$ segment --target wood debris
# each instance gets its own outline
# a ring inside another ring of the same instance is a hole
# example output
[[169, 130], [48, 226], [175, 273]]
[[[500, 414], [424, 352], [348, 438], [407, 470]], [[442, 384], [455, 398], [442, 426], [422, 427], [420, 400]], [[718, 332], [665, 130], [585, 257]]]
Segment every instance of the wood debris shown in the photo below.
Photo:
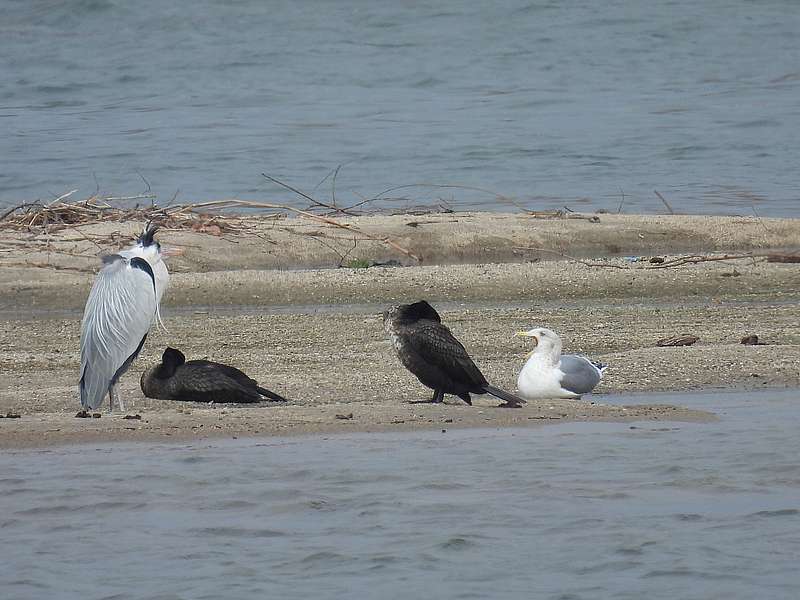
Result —
[[699, 340], [699, 337], [691, 335], [679, 335], [660, 339], [656, 343], [657, 346], [662, 347], [685, 346], [691, 346]]
[[[352, 224], [340, 221], [338, 217], [350, 215], [347, 211], [331, 212], [328, 204], [320, 203], [306, 209], [300, 209], [287, 205], [231, 199], [187, 204], [156, 205], [153, 194], [125, 197], [103, 197], [94, 195], [84, 200], [71, 200], [74, 190], [48, 203], [38, 201], [24, 203], [11, 208], [0, 214], [0, 233], [18, 233], [17, 239], [7, 236], [0, 251], [7, 252], [22, 248], [27, 251], [83, 257], [95, 256], [97, 250], [106, 251], [115, 249], [128, 240], [119, 232], [100, 234], [87, 231], [84, 227], [102, 223], [155, 222], [162, 230], [199, 232], [216, 237], [246, 235], [258, 237], [269, 243], [276, 243], [263, 237], [263, 225], [265, 220], [289, 233], [306, 236], [310, 235], [308, 231], [298, 232], [282, 223], [291, 214], [346, 233], [348, 240], [378, 242], [418, 262], [422, 258], [384, 235], [374, 235]], [[75, 252], [64, 245], [87, 240], [95, 247], [89, 254]], [[55, 267], [46, 262], [29, 266]], [[328, 211], [324, 215], [313, 211], [322, 209]], [[74, 232], [65, 239], [64, 231]], [[336, 238], [322, 233], [324, 237]], [[124, 201], [128, 206], [119, 205]]]

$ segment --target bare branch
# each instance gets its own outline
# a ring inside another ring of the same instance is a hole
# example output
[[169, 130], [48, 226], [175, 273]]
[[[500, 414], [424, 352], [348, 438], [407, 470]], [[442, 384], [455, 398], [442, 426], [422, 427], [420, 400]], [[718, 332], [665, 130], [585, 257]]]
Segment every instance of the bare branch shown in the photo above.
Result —
[[310, 201], [312, 205], [328, 209], [336, 213], [340, 213], [349, 214], [346, 209], [337, 208], [336, 206], [321, 202], [309, 195], [288, 184], [277, 179], [263, 172], [262, 176], [274, 183], [289, 190]]
[[663, 203], [666, 207], [669, 212], [669, 214], [673, 215], [675, 214], [671, 206], [663, 196], [662, 194], [655, 190], [654, 191], [654, 192]]

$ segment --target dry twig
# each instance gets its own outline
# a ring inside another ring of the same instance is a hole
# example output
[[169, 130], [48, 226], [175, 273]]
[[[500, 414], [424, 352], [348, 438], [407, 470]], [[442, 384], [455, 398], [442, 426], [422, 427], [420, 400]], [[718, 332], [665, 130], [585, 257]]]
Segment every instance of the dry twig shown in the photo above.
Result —
[[669, 212], [669, 214], [674, 215], [674, 211], [671, 206], [664, 197], [663, 195], [656, 190], [653, 191], [666, 207]]
[[[103, 223], [123, 223], [131, 221], [156, 221], [164, 229], [180, 231], [192, 231], [220, 237], [227, 235], [253, 235], [263, 239], [259, 225], [268, 220], [278, 221], [290, 212], [306, 219], [347, 231], [349, 240], [368, 240], [384, 244], [417, 261], [422, 261], [420, 257], [387, 237], [370, 234], [351, 224], [338, 221], [331, 216], [326, 216], [284, 205], [231, 199], [160, 207], [152, 202], [145, 206], [123, 207], [112, 204], [118, 200], [154, 199], [150, 193], [122, 198], [93, 196], [81, 201], [67, 201], [74, 190], [48, 203], [32, 202], [21, 204], [5, 211], [0, 218], [0, 231], [27, 235], [24, 240], [7, 240], [10, 244], [34, 250], [82, 256], [62, 246], [79, 241], [89, 241], [101, 250], [119, 244], [120, 233], [91, 234], [78, 227]], [[271, 210], [272, 212], [259, 212], [257, 216], [236, 214], [225, 211], [232, 208]], [[70, 239], [54, 239], [52, 235], [73, 230], [77, 236]], [[316, 202], [315, 208], [335, 208], [324, 203]], [[310, 198], [298, 190], [281, 184], [305, 197]], [[341, 214], [346, 214], [344, 209], [335, 209]], [[291, 233], [292, 228], [283, 228]], [[298, 235], [309, 235], [305, 232]]]

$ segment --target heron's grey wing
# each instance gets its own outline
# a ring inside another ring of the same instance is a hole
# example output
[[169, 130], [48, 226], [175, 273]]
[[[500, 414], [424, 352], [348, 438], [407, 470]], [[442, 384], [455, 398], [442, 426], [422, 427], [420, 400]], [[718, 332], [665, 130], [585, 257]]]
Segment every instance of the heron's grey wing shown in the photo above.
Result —
[[409, 343], [423, 361], [415, 367], [423, 371], [433, 371], [463, 385], [471, 385], [478, 389], [487, 383], [485, 378], [473, 361], [462, 344], [455, 338], [447, 327], [431, 320], [425, 323], [416, 323], [407, 337]]
[[584, 357], [576, 355], [562, 355], [559, 367], [564, 374], [560, 384], [563, 388], [578, 395], [589, 393], [600, 381], [602, 377], [601, 372], [591, 361]]
[[156, 296], [152, 271], [143, 259], [115, 255], [106, 260], [106, 264], [95, 280], [86, 304], [81, 330], [81, 366], [80, 389], [82, 406], [93, 409], [99, 407], [111, 384], [121, 375], [123, 367], [137, 354], [152, 323], [156, 310]]

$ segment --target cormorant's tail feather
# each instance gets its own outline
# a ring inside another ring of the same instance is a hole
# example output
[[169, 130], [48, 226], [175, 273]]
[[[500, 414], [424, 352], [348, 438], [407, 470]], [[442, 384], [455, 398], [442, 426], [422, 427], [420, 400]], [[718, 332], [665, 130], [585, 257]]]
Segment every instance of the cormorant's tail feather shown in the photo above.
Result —
[[289, 402], [289, 400], [265, 388], [260, 387], [256, 387], [256, 391], [263, 396], [268, 398], [273, 401], [282, 402]]
[[483, 388], [485, 392], [490, 394], [507, 402], [511, 404], [526, 404], [525, 400], [515, 395], [505, 391], [501, 389], [488, 384], [486, 384]]

